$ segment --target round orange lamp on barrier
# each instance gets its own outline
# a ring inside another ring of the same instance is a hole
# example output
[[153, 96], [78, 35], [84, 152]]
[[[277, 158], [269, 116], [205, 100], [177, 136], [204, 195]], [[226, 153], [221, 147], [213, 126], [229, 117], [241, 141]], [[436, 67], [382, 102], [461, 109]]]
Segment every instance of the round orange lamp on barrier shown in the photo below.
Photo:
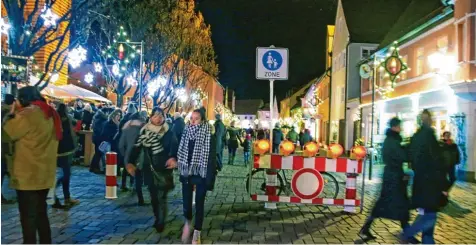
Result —
[[270, 148], [270, 144], [268, 140], [265, 140], [263, 139], [256, 142], [255, 141], [254, 148], [254, 152], [261, 155], [266, 153], [269, 152]]
[[318, 153], [319, 149], [318, 144], [316, 142], [312, 142], [312, 141], [305, 144], [303, 150], [303, 156], [306, 157], [313, 157]]
[[295, 148], [294, 144], [291, 141], [285, 140], [280, 144], [280, 154], [284, 156], [288, 156], [294, 152]]
[[342, 146], [338, 144], [330, 144], [329, 147], [327, 156], [334, 159], [339, 157], [343, 154], [343, 150], [344, 151]]
[[366, 157], [367, 152], [364, 146], [354, 146], [351, 150], [351, 158], [354, 159], [360, 160]]

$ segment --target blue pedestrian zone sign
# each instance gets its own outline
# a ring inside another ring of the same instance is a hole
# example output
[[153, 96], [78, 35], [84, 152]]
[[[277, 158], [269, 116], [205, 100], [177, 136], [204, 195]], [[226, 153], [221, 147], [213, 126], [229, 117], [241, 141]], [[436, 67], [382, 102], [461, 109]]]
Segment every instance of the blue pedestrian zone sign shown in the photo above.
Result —
[[288, 49], [283, 48], [265, 47], [257, 47], [257, 56], [256, 61], [257, 65], [256, 70], [256, 78], [262, 80], [288, 80]]

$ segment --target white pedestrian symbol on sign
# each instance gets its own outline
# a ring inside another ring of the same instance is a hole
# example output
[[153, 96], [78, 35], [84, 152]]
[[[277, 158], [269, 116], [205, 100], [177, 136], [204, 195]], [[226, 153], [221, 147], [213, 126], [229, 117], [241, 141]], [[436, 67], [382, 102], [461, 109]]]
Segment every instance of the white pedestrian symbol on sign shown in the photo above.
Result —
[[281, 67], [282, 63], [283, 60], [281, 55], [277, 52], [273, 50], [271, 50], [267, 52], [267, 56], [264, 56], [263, 59], [263, 65], [269, 70], [275, 71]]

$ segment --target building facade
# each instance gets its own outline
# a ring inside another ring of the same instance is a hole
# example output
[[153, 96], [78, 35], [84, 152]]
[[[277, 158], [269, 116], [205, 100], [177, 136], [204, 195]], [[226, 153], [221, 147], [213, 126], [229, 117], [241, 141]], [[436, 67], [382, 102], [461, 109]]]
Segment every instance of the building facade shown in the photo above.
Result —
[[[434, 121], [433, 125], [439, 138], [444, 131], [451, 131], [461, 151], [462, 163], [458, 166], [461, 177], [467, 180], [475, 181], [476, 161], [476, 27], [476, 0], [458, 0], [451, 4], [428, 5], [427, 12], [417, 15], [409, 10], [403, 13], [368, 64], [374, 67], [374, 75], [369, 79], [362, 79], [361, 88], [361, 116], [362, 136], [368, 144], [373, 144], [377, 150], [384, 138], [384, 134], [389, 119], [395, 116], [402, 118], [403, 138], [410, 138], [418, 127], [417, 115], [424, 109], [428, 109], [433, 113]], [[401, 73], [395, 80], [392, 86], [391, 78], [379, 64], [395, 49], [399, 51], [400, 59], [411, 69]], [[413, 1], [409, 7], [415, 7], [422, 2]]]

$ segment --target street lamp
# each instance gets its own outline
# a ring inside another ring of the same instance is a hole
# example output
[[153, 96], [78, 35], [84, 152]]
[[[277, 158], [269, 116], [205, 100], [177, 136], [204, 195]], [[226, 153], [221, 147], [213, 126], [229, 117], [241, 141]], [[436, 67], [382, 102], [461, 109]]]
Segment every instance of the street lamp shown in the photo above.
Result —
[[431, 69], [435, 71], [435, 73], [440, 74], [450, 75], [454, 73], [456, 71], [457, 67], [454, 56], [450, 55], [446, 55], [440, 52], [436, 52], [428, 56], [428, 59]]

